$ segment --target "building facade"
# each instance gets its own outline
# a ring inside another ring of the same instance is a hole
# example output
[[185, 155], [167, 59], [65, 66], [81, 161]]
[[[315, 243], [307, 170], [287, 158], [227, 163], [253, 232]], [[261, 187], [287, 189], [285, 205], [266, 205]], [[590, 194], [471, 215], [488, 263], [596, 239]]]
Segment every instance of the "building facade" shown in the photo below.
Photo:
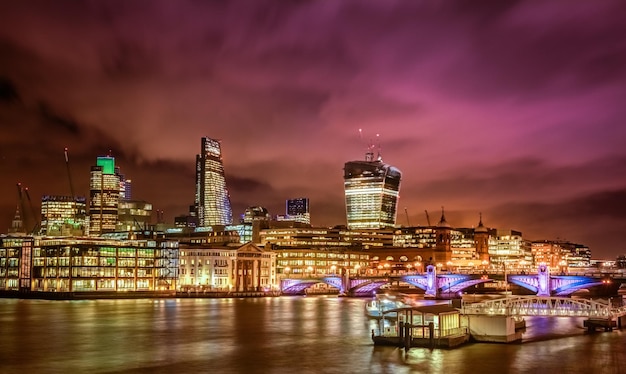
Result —
[[524, 239], [520, 231], [512, 230], [490, 229], [489, 248], [490, 266], [494, 269], [505, 271], [513, 269], [521, 271], [530, 270], [534, 263], [532, 254], [531, 241]]
[[355, 161], [347, 162], [344, 167], [344, 185], [347, 225], [349, 229], [372, 229], [391, 228], [395, 227], [401, 177], [401, 173], [397, 168], [383, 163], [381, 157], [374, 159], [372, 150], [368, 149], [365, 161]]
[[57, 292], [140, 291], [176, 290], [179, 264], [178, 242], [158, 237], [141, 239], [118, 240], [103, 238], [54, 238], [33, 236], [25, 237], [15, 237], [5, 236], [0, 238], [0, 290], [13, 290]]
[[86, 201], [85, 197], [73, 196], [51, 196], [47, 195], [42, 197], [41, 202], [41, 223], [40, 234], [46, 236], [81, 236], [85, 235], [88, 223], [86, 211]]
[[307, 198], [297, 198], [293, 199], [286, 200], [286, 208], [284, 216], [278, 215], [276, 220], [285, 221], [293, 221], [305, 224], [310, 224], [309, 199]]
[[226, 243], [210, 245], [203, 243], [181, 244], [180, 273], [179, 288], [184, 291], [213, 291], [217, 292], [232, 291], [264, 291], [273, 290], [278, 287], [276, 280], [276, 254], [265, 250], [251, 243], [243, 244], [230, 244]]
[[196, 183], [195, 204], [200, 226], [224, 225], [228, 225], [232, 223], [232, 212], [229, 193], [226, 187], [224, 170], [221, 151], [221, 146], [219, 141], [205, 137], [201, 138], [201, 154], [196, 155]]
[[120, 200], [118, 207], [118, 221], [116, 227], [116, 231], [131, 231], [146, 230], [151, 222], [151, 218], [153, 207], [150, 203], [138, 200]]

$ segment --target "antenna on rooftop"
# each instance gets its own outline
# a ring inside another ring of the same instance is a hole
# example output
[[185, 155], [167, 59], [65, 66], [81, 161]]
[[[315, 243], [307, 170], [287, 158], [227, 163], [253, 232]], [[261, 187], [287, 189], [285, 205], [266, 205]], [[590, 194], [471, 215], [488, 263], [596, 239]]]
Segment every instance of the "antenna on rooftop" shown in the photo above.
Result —
[[[370, 141], [366, 146], [366, 154], [365, 161], [370, 162], [374, 161], [374, 155], [373, 150], [375, 147], [374, 143], [371, 139]], [[362, 129], [359, 129], [359, 136], [361, 141], [363, 141], [363, 136]], [[377, 136], [378, 138], [378, 133]]]

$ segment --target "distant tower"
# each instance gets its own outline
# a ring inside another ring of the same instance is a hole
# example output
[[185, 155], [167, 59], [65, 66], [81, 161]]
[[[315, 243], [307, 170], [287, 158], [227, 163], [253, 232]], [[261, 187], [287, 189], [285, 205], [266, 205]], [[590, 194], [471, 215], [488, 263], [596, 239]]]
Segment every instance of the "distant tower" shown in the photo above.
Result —
[[344, 189], [345, 193], [347, 224], [349, 229], [374, 229], [394, 227], [396, 222], [397, 205], [401, 178], [401, 172], [397, 168], [383, 163], [380, 154], [374, 160], [373, 145], [369, 145], [366, 154], [365, 161], [351, 161], [344, 164]]
[[474, 237], [476, 252], [478, 256], [480, 261], [489, 261], [489, 252], [488, 254], [489, 244], [488, 246], [489, 233], [488, 229], [483, 225], [482, 218], [482, 214], [481, 212], [478, 226], [474, 230]]
[[132, 180], [130, 179], [125, 179], [125, 175], [120, 172], [120, 168], [116, 166], [115, 171], [116, 175], [118, 176], [120, 189], [120, 200], [126, 200], [124, 201], [132, 200]]
[[7, 231], [10, 233], [25, 233], [24, 225], [21, 216], [19, 205], [16, 208], [16, 210], [15, 215], [13, 219], [11, 228]]
[[307, 224], [310, 224], [309, 199], [307, 198], [297, 198], [286, 200], [286, 214], [288, 219], [291, 220]]
[[434, 261], [443, 265], [446, 265], [448, 261], [450, 261], [452, 257], [451, 244], [451, 228], [450, 224], [446, 221], [445, 214], [443, 207], [442, 208], [442, 213], [441, 218], [437, 225], [435, 229], [436, 236], [436, 240]]
[[118, 174], [115, 167], [115, 159], [110, 156], [97, 157], [97, 165], [91, 167], [90, 182], [90, 200], [89, 204], [90, 226], [89, 231], [90, 235], [99, 235], [103, 233], [114, 231], [118, 217], [118, 207], [120, 195], [120, 182]]
[[201, 139], [201, 154], [196, 156], [196, 191], [195, 204], [200, 226], [224, 225], [228, 225], [232, 223], [232, 213], [230, 199], [225, 180], [224, 169], [222, 159], [220, 142], [216, 140], [205, 137]]

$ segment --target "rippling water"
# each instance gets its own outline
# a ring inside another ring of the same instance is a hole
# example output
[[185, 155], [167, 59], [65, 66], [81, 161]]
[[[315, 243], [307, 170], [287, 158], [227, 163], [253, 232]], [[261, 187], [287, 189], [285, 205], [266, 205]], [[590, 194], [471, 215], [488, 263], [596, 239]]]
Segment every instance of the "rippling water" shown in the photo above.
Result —
[[524, 342], [520, 344], [472, 344], [452, 350], [433, 350], [412, 347], [407, 353], [402, 349], [390, 347], [374, 347], [369, 334], [375, 323], [364, 316], [364, 299], [328, 297], [282, 297], [277, 298], [241, 299], [102, 300], [78, 301], [0, 300], [0, 373], [324, 373], [620, 373], [626, 373], [626, 330], [607, 333], [586, 334], [582, 328], [582, 319], [566, 318], [543, 319], [539, 318], [528, 319]]

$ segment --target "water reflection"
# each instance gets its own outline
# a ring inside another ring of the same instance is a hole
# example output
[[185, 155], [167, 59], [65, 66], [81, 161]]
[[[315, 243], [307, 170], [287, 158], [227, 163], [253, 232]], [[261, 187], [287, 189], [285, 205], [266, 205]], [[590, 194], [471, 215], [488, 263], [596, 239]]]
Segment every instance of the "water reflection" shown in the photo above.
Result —
[[363, 313], [366, 300], [334, 297], [282, 297], [254, 299], [108, 300], [84, 301], [0, 300], [0, 373], [190, 373], [205, 372], [238, 373], [386, 373], [440, 372], [453, 373], [503, 372], [528, 373], [546, 372], [601, 373], [626, 373], [622, 366], [626, 360], [624, 332], [586, 334], [582, 329], [582, 320], [573, 318], [528, 319], [523, 344], [472, 344], [453, 350], [432, 350], [424, 348], [412, 348], [407, 352], [396, 347], [374, 347], [369, 334], [376, 321], [367, 319]]

